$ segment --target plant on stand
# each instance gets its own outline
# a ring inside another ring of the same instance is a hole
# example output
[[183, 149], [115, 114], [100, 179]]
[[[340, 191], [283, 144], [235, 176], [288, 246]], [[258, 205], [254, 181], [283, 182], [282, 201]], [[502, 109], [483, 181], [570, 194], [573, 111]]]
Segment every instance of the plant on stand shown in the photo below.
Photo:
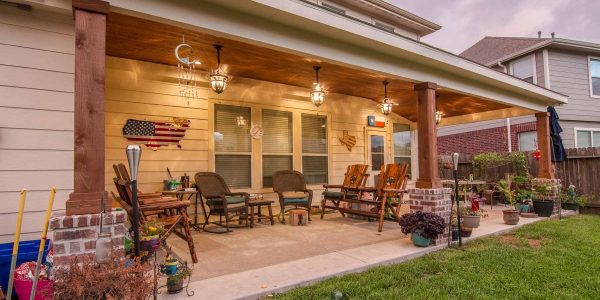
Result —
[[522, 189], [522, 190], [517, 191], [515, 195], [515, 203], [516, 201], [515, 208], [521, 213], [529, 213], [532, 209], [532, 204], [533, 192], [530, 190], [526, 190]]
[[567, 210], [578, 211], [580, 207], [584, 207], [587, 203], [589, 196], [584, 194], [579, 196], [576, 191], [576, 187], [571, 184], [567, 189], [562, 191], [560, 196], [561, 200], [561, 209]]
[[165, 232], [165, 228], [163, 223], [152, 221], [148, 221], [141, 226], [140, 251], [150, 252], [155, 251], [160, 246], [159, 242], [160, 240], [160, 236]]
[[433, 239], [437, 238], [438, 235], [443, 233], [446, 228], [445, 222], [443, 218], [433, 213], [417, 211], [418, 212], [404, 214], [400, 219], [399, 222], [401, 229], [404, 234], [411, 234], [411, 240], [415, 246], [426, 247], [430, 244]]
[[550, 217], [554, 209], [555, 199], [552, 199], [553, 192], [556, 187], [555, 185], [550, 183], [542, 182], [543, 183], [538, 183], [533, 186], [534, 193], [533, 206], [535, 212], [541, 217]]
[[515, 196], [515, 192], [511, 188], [511, 184], [512, 180], [510, 175], [507, 175], [506, 179], [503, 179], [498, 182], [498, 188], [503, 195], [510, 204], [510, 208], [503, 210], [503, 218], [504, 222], [508, 225], [514, 225], [518, 224], [519, 220], [519, 211], [515, 207], [516, 201]]
[[478, 228], [480, 225], [481, 218], [483, 218], [487, 217], [487, 214], [485, 209], [479, 208], [478, 210], [474, 210], [472, 206], [471, 207], [467, 206], [462, 206], [461, 209], [461, 214], [462, 224], [464, 227], [471, 228]]

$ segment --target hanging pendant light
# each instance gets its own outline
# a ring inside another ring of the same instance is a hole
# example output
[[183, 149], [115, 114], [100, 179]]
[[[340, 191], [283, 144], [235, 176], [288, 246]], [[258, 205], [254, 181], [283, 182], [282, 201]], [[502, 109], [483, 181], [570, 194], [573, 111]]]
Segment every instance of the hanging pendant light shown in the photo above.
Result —
[[379, 105], [381, 109], [381, 111], [385, 116], [389, 115], [392, 111], [393, 106], [395, 105], [392, 100], [388, 98], [387, 93], [387, 85], [390, 83], [386, 80], [382, 82], [384, 86], [384, 98], [381, 104]]
[[312, 103], [317, 107], [318, 107], [324, 103], [324, 100], [325, 92], [319, 82], [318, 73], [320, 69], [320, 66], [314, 66], [313, 69], [315, 70], [316, 74], [316, 82], [313, 89], [310, 94]]
[[444, 115], [441, 111], [437, 111], [435, 112], [435, 116], [436, 124], [438, 125], [440, 124], [442, 119]]
[[219, 94], [223, 92], [226, 89], [228, 81], [228, 75], [221, 69], [220, 60], [220, 50], [224, 47], [221, 45], [215, 44], [214, 47], [217, 51], [217, 67], [210, 75], [210, 81], [213, 91]]

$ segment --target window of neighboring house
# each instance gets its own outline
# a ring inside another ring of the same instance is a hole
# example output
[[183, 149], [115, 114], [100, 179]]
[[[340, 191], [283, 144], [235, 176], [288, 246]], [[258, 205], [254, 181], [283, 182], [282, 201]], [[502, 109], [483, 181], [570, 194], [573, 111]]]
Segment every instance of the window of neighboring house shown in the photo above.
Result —
[[301, 117], [302, 135], [302, 170], [307, 184], [316, 184], [327, 183], [328, 179], [328, 157], [327, 134], [327, 120], [326, 116], [322, 116], [303, 113]]
[[251, 138], [249, 134], [249, 127], [251, 123], [251, 108], [245, 107], [215, 104], [214, 112], [215, 116], [214, 125], [215, 159], [215, 171], [222, 176], [230, 187], [239, 188], [246, 188], [251, 186]]
[[537, 131], [528, 131], [526, 132], [519, 132], [518, 135], [518, 147], [519, 151], [531, 151], [536, 150], [537, 146]]
[[600, 97], [600, 58], [590, 58], [589, 62], [590, 82], [590, 87], [591, 91], [590, 92], [592, 97]]
[[272, 187], [272, 176], [276, 171], [283, 170], [293, 170], [293, 135], [292, 112], [264, 109], [262, 112], [262, 124], [264, 131], [262, 139], [262, 152], [263, 158], [262, 162], [263, 172], [263, 187]]
[[535, 70], [534, 55], [530, 55], [510, 63], [510, 67], [511, 75], [524, 80], [531, 83], [536, 83]]
[[411, 134], [409, 125], [405, 124], [393, 123], [393, 145], [394, 159], [394, 163], [403, 163], [409, 165], [408, 173], [409, 177], [411, 173]]
[[600, 147], [600, 128], [596, 129], [575, 129], [576, 133], [576, 148], [595, 147]]
[[321, 1], [320, 5], [324, 8], [330, 11], [345, 15], [346, 14], [346, 10], [340, 6], [339, 6], [335, 4], [323, 1]]

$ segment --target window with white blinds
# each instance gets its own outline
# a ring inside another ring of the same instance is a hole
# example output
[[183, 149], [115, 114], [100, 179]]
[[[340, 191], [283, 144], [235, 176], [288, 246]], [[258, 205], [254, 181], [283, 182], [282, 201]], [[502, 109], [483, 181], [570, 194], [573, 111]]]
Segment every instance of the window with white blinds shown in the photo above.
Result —
[[302, 114], [301, 120], [302, 130], [302, 157], [303, 173], [307, 184], [314, 184], [327, 183], [328, 177], [328, 158], [327, 135], [327, 121], [326, 116], [322, 116], [309, 114]]
[[249, 134], [249, 129], [251, 122], [251, 108], [245, 107], [215, 104], [215, 127], [214, 131], [215, 153], [215, 171], [222, 176], [230, 187], [239, 188], [251, 187], [251, 138]]
[[399, 163], [408, 164], [409, 166], [408, 173], [410, 177], [411, 171], [411, 139], [410, 126], [406, 124], [393, 123], [393, 143], [394, 159], [394, 163], [398, 164]]
[[263, 158], [262, 162], [263, 168], [263, 187], [272, 187], [272, 176], [276, 171], [293, 169], [293, 131], [292, 112], [264, 109], [262, 112], [262, 126], [264, 131], [262, 139], [262, 150]]

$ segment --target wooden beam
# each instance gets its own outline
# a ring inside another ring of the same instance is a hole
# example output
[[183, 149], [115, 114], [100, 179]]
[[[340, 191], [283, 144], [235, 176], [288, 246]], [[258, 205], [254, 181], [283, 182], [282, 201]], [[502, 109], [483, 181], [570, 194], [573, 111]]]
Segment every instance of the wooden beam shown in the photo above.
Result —
[[75, 99], [74, 112], [75, 116], [74, 133], [74, 189], [66, 203], [66, 215], [99, 213], [101, 209], [101, 200], [105, 200], [109, 209], [108, 195], [105, 189], [105, 155], [104, 118], [105, 62], [107, 3], [103, 1], [89, 1], [73, 1], [73, 7], [75, 22], [76, 47], [75, 54]]
[[554, 174], [552, 166], [551, 153], [550, 127], [549, 120], [549, 112], [541, 112], [535, 114], [536, 119], [537, 137], [538, 148], [540, 152], [538, 171], [537, 177], [540, 178], [550, 179], [554, 179]]
[[442, 187], [438, 172], [437, 134], [435, 117], [436, 105], [436, 96], [437, 84], [429, 82], [424, 82], [414, 86], [414, 89], [417, 93], [417, 122], [418, 144], [418, 160], [419, 176], [415, 184], [416, 188], [425, 188], [429, 189]]

